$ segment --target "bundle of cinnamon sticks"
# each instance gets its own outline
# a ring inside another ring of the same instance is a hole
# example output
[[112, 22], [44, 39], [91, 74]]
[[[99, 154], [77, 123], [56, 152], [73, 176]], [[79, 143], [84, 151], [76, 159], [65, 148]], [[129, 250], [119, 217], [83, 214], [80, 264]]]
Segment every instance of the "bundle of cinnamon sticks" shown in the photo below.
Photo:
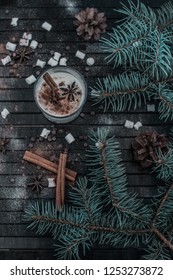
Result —
[[65, 177], [69, 183], [74, 184], [77, 174], [78, 173], [74, 171], [67, 168], [66, 169], [67, 155], [67, 150], [65, 150], [65, 152], [60, 154], [59, 163], [57, 164], [52, 162], [48, 160], [29, 151], [25, 151], [25, 153], [23, 157], [23, 159], [29, 162], [33, 163], [50, 171], [56, 174], [57, 174], [56, 181], [56, 205], [57, 209], [60, 209], [64, 204], [65, 183]]

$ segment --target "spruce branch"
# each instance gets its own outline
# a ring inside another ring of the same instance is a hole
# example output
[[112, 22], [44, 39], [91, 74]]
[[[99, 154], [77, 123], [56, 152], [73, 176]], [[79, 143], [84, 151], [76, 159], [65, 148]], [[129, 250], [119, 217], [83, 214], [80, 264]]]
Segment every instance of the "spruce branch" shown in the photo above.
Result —
[[[173, 118], [173, 97], [172, 92], [173, 88], [171, 84], [173, 75], [171, 61], [172, 61], [171, 46], [173, 35], [172, 29], [173, 13], [173, 4], [169, 3], [162, 6], [156, 13], [151, 9], [138, 1], [136, 5], [130, 0], [128, 0], [128, 4], [122, 4], [122, 8], [118, 10], [125, 18], [125, 22], [113, 28], [112, 32], [106, 37], [101, 39], [103, 51], [110, 53], [107, 57], [108, 61], [109, 62], [113, 61], [114, 67], [121, 66], [127, 69], [130, 74], [124, 73], [115, 77], [109, 76], [102, 80], [98, 80], [95, 87], [92, 89], [91, 96], [95, 103], [93, 104], [103, 103], [104, 107], [104, 111], [111, 109], [115, 112], [121, 112], [132, 107], [131, 105], [134, 104], [133, 108], [135, 109], [140, 106], [143, 101], [144, 102], [155, 94], [156, 98], [160, 98], [159, 110], [160, 118], [165, 120]], [[133, 69], [137, 69], [137, 71], [133, 73]], [[143, 79], [139, 77], [143, 75]], [[135, 80], [135, 74], [137, 77]]]
[[85, 255], [86, 250], [89, 250], [92, 244], [90, 238], [90, 233], [83, 233], [83, 230], [78, 230], [78, 232], [68, 232], [68, 234], [64, 235], [63, 234], [59, 240], [61, 242], [57, 245], [56, 243], [55, 246], [55, 252], [58, 259], [65, 260], [76, 259], [80, 259], [79, 248], [80, 247], [82, 247], [83, 254]]
[[88, 152], [88, 158], [89, 174], [91, 181], [98, 185], [102, 188], [103, 193], [105, 197], [105, 202], [108, 206], [110, 203], [118, 216], [121, 212], [122, 217], [125, 216], [131, 217], [131, 223], [132, 225], [136, 223], [136, 220], [140, 220], [140, 223], [146, 223], [150, 215], [150, 211], [146, 206], [141, 207], [142, 200], [136, 198], [136, 195], [128, 193], [126, 187], [127, 183], [124, 169], [121, 162], [121, 155], [119, 151], [119, 145], [115, 141], [113, 137], [108, 137], [109, 131], [108, 129], [99, 129], [98, 127], [97, 133], [91, 132], [89, 136], [91, 140], [90, 150]]
[[157, 152], [157, 156], [158, 160], [154, 162], [155, 166], [153, 168], [153, 172], [156, 172], [157, 174], [157, 178], [162, 180], [167, 181], [171, 180], [173, 177], [173, 148], [171, 147], [169, 147], [167, 152], [165, 153], [164, 153], [159, 149]]
[[152, 203], [154, 212], [151, 224], [151, 227], [153, 231], [157, 236], [165, 245], [166, 247], [168, 246], [173, 252], [172, 247], [173, 249], [172, 240], [172, 234], [171, 234], [173, 222], [172, 216], [173, 214], [172, 204], [173, 196], [173, 185], [171, 182], [171, 184], [161, 187], [159, 187], [158, 191], [159, 193], [156, 198], [153, 199]]
[[143, 257], [143, 259], [148, 260], [167, 260], [171, 259], [171, 255], [169, 250], [165, 247], [163, 243], [160, 242], [155, 238], [154, 237], [150, 245], [147, 246], [149, 247], [145, 250], [146, 252], [146, 253]]
[[[49, 202], [40, 204], [36, 203], [25, 209], [25, 220], [30, 223], [29, 227], [32, 229], [37, 229], [37, 233], [42, 235], [50, 231], [56, 243], [56, 249], [57, 257], [61, 259], [80, 259], [80, 247], [83, 253], [96, 243], [113, 246], [139, 246], [141, 241], [149, 246], [149, 255], [155, 257], [157, 252], [159, 258], [167, 258], [167, 253], [173, 252], [172, 235], [172, 219], [173, 183], [167, 191], [167, 187], [161, 188], [157, 200], [153, 201], [152, 205], [144, 205], [142, 200], [137, 198], [136, 196], [128, 192], [126, 186], [127, 182], [124, 168], [121, 163], [121, 155], [119, 149], [119, 145], [115, 142], [114, 138], [109, 136], [109, 131], [106, 129], [98, 129], [97, 133], [91, 132], [89, 136], [91, 140], [90, 151], [88, 154], [88, 161], [90, 169], [89, 175], [90, 177], [89, 185], [85, 177], [79, 180], [70, 197], [77, 205], [69, 206], [65, 206], [59, 211], [57, 211], [55, 205]], [[97, 166], [101, 164], [101, 169], [97, 170]], [[107, 205], [105, 209], [105, 201]]]
[[131, 21], [129, 22], [141, 21], [141, 20], [145, 22], [148, 26], [154, 25], [155, 28], [156, 20], [156, 15], [152, 9], [144, 4], [138, 0], [136, 4], [132, 1], [130, 0], [125, 1], [129, 4], [121, 3], [122, 7], [122, 8], [119, 9], [114, 11], [121, 13], [120, 14], [125, 16], [125, 20], [124, 18], [121, 20], [119, 21], [125, 21], [124, 27], [126, 23], [127, 22]]
[[132, 67], [133, 65], [137, 65], [139, 61], [139, 55], [141, 47], [141, 46], [145, 46], [146, 50], [148, 46], [147, 43], [149, 42], [147, 41], [148, 35], [151, 31], [145, 23], [146, 22], [140, 21], [136, 21], [132, 23], [131, 22], [127, 22], [124, 29], [124, 25], [116, 27], [116, 29], [113, 28], [112, 33], [109, 33], [109, 38], [103, 37], [105, 38], [101, 38], [102, 46], [102, 48], [105, 52], [110, 53], [106, 58], [109, 64], [112, 60], [114, 64], [114, 67], [117, 67], [123, 65], [124, 67], [129, 65]]
[[[85, 216], [84, 212], [79, 209], [77, 212], [76, 209], [65, 207], [61, 213], [61, 211], [56, 213], [56, 217], [51, 217], [49, 213], [45, 209], [50, 206], [49, 202], [40, 206], [38, 203], [33, 204], [31, 208], [25, 210], [25, 221], [29, 221], [31, 224], [28, 226], [33, 229], [37, 228], [37, 233], [44, 234], [49, 230], [52, 234], [54, 239], [59, 241], [56, 247], [56, 254], [58, 258], [63, 259], [80, 259], [79, 250], [82, 245], [82, 250], [84, 255], [85, 250], [90, 248], [96, 240], [100, 240], [101, 234], [103, 242], [103, 234], [106, 242], [111, 243], [111, 241], [114, 237], [114, 244], [117, 244], [125, 238], [126, 238], [130, 235], [135, 235], [148, 234], [149, 229], [138, 228], [136, 229], [126, 228], [118, 227], [120, 228], [115, 228], [108, 223], [108, 221], [112, 221], [112, 217], [108, 215], [104, 221], [104, 223], [100, 221], [100, 225], [96, 225], [90, 224], [85, 220]], [[54, 207], [54, 211], [56, 212], [56, 207]], [[133, 237], [133, 244], [135, 239]], [[112, 224], [116, 223], [114, 221]], [[73, 215], [75, 212], [75, 216]]]
[[[173, 32], [173, 5], [169, 0], [169, 2], [164, 4], [156, 11], [157, 19], [157, 24], [160, 30], [163, 31], [166, 29], [166, 30], [171, 31]], [[173, 33], [172, 34], [173, 36]]]
[[96, 224], [100, 220], [102, 212], [102, 201], [100, 200], [100, 196], [98, 195], [98, 191], [95, 184], [92, 184], [88, 189], [88, 181], [86, 177], [79, 177], [77, 183], [76, 181], [76, 185], [75, 192], [70, 190], [69, 195], [69, 200], [72, 204], [75, 200], [75, 206], [82, 210], [86, 213], [86, 218], [91, 225]]
[[104, 107], [104, 111], [110, 109], [114, 112], [121, 112], [133, 108], [135, 109], [142, 106], [142, 104], [146, 102], [150, 97], [152, 92], [150, 86], [150, 81], [147, 75], [141, 74], [133, 72], [129, 74], [128, 73], [124, 73], [114, 77], [110, 76], [107, 77], [102, 80], [98, 80], [95, 87], [91, 88], [91, 99], [93, 99], [95, 105], [99, 103], [103, 103]]
[[164, 77], [166, 78], [172, 70], [171, 66], [171, 62], [172, 56], [169, 44], [170, 40], [170, 34], [171, 33], [167, 32], [162, 33], [156, 28], [153, 32], [149, 33], [147, 39], [147, 44], [144, 45], [140, 59], [140, 64], [143, 68], [150, 76], [158, 81], [159, 81]]
[[153, 231], [165, 245], [173, 252], [173, 244], [160, 232], [157, 228], [153, 227]]
[[165, 193], [165, 194], [161, 199], [160, 203], [157, 208], [157, 211], [156, 211], [152, 221], [152, 223], [153, 227], [159, 217], [162, 211], [165, 212], [162, 210], [165, 204], [165, 202], [166, 204], [169, 197], [171, 191], [172, 193], [173, 188], [173, 184], [171, 184], [168, 188], [166, 192]]
[[163, 120], [167, 121], [169, 117], [172, 121], [173, 117], [173, 90], [169, 89], [166, 85], [162, 84], [160, 84], [157, 88], [156, 90], [158, 91], [156, 95], [155, 95], [157, 99], [160, 99], [159, 108], [158, 106], [158, 111], [160, 115], [160, 119], [165, 119]]

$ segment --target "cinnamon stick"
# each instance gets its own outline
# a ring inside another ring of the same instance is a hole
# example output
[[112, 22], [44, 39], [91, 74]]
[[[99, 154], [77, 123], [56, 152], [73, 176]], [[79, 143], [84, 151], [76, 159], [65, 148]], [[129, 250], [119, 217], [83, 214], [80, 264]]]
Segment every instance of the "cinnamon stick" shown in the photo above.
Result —
[[64, 154], [60, 153], [59, 163], [57, 172], [56, 183], [56, 208], [59, 209], [60, 209], [62, 204], [61, 195], [61, 178], [62, 174], [61, 171], [62, 169], [63, 155]]
[[65, 171], [67, 159], [67, 150], [65, 150], [62, 158], [61, 174], [61, 200], [62, 206], [64, 205], [65, 191]]
[[57, 87], [57, 85], [54, 80], [50, 75], [49, 73], [45, 73], [43, 76], [43, 78], [52, 90], [55, 90]]
[[[25, 151], [25, 153], [23, 157], [23, 159], [29, 162], [33, 163], [50, 171], [56, 174], [57, 174], [58, 166], [58, 164], [52, 162], [33, 153], [29, 151]], [[75, 182], [76, 176], [77, 176], [77, 172], [74, 171], [67, 168], [65, 170], [65, 175], [66, 179], [70, 181], [71, 182]]]

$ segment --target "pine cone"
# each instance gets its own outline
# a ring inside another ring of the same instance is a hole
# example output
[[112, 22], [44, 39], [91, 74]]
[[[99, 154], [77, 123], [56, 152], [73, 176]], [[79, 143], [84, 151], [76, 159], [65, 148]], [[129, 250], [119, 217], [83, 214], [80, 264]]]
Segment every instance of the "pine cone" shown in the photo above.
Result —
[[143, 168], [146, 168], [152, 165], [153, 163], [153, 161], [155, 161], [158, 159], [156, 150], [159, 148], [163, 151], [161, 152], [166, 152], [167, 150], [167, 139], [163, 134], [161, 135], [159, 134], [155, 131], [147, 131], [147, 132], [139, 134], [134, 140], [132, 143], [133, 152], [134, 156], [134, 159], [138, 161]]
[[78, 19], [74, 21], [74, 24], [78, 27], [76, 28], [77, 34], [77, 35], [81, 36], [85, 39], [83, 40], [89, 40], [92, 38], [96, 39], [94, 40], [99, 40], [100, 38], [101, 33], [104, 33], [106, 30], [107, 25], [106, 22], [106, 18], [104, 13], [99, 13], [97, 9], [93, 8], [86, 8], [86, 10], [81, 10], [77, 15], [76, 13], [75, 18]]

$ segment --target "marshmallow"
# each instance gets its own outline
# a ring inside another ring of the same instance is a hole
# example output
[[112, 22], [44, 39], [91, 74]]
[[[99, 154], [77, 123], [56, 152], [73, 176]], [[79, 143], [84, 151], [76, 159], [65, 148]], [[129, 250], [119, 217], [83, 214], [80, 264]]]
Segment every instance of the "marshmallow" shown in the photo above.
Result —
[[94, 63], [95, 62], [93, 58], [91, 57], [86, 60], [87, 65], [92, 66]]
[[30, 46], [32, 49], [36, 49], [38, 45], [38, 42], [34, 40], [32, 40], [30, 44]]
[[140, 127], [142, 127], [142, 123], [138, 121], [135, 125], [134, 123], [134, 128], [137, 130], [139, 130]]
[[48, 31], [50, 31], [52, 29], [52, 25], [47, 22], [44, 22], [41, 26], [42, 28]]
[[95, 143], [95, 145], [98, 149], [102, 149], [104, 145], [103, 144], [103, 143], [99, 141]]
[[132, 44], [135, 48], [136, 47], [143, 45], [142, 44], [142, 42], [141, 41], [137, 41]]
[[32, 34], [30, 33], [25, 32], [24, 34], [23, 32], [22, 38], [24, 39], [31, 40], [32, 38]]
[[77, 57], [81, 59], [84, 59], [86, 54], [78, 50], [75, 55]]
[[19, 45], [22, 46], [28, 46], [29, 44], [29, 40], [22, 38], [21, 40], [20, 38]]
[[47, 139], [48, 136], [51, 131], [45, 128], [44, 128], [41, 133], [40, 136], [46, 139]]
[[55, 178], [48, 178], [48, 187], [51, 188], [56, 186], [55, 182]]
[[71, 133], [70, 133], [68, 134], [67, 134], [65, 138], [68, 143], [69, 144], [70, 144], [75, 141], [75, 139]]
[[155, 104], [147, 104], [147, 111], [150, 112], [155, 112]]
[[16, 44], [9, 42], [7, 42], [6, 47], [6, 49], [11, 51], [14, 52], [16, 48]]
[[17, 26], [17, 21], [20, 19], [15, 17], [13, 19], [12, 17], [11, 24], [13, 26]]
[[42, 68], [45, 66], [46, 62], [39, 59], [38, 59], [36, 63], [36, 66], [38, 66]]
[[25, 79], [26, 83], [30, 85], [34, 83], [36, 80], [35, 76], [33, 75], [31, 75]]
[[128, 120], [127, 119], [124, 125], [124, 127], [131, 129], [133, 128], [134, 124], [135, 123]]
[[68, 65], [67, 64], [66, 61], [67, 63], [67, 58], [61, 58], [59, 64], [59, 65], [64, 66]]
[[1, 59], [3, 65], [5, 65], [9, 63], [10, 61], [11, 63], [11, 57], [9, 55], [5, 57], [6, 58]]
[[56, 52], [55, 51], [53, 59], [57, 61], [59, 61], [59, 59], [61, 55], [60, 53]]
[[52, 67], [57, 65], [58, 63], [58, 61], [52, 58], [50, 58], [48, 62], [47, 61], [48, 65], [52, 66]]
[[10, 113], [5, 107], [1, 113], [2, 118], [6, 119], [6, 118]]
[[99, 142], [96, 142], [95, 145], [98, 149], [100, 147]]
[[97, 96], [102, 92], [95, 89], [92, 89], [91, 91], [91, 95], [96, 96]]

